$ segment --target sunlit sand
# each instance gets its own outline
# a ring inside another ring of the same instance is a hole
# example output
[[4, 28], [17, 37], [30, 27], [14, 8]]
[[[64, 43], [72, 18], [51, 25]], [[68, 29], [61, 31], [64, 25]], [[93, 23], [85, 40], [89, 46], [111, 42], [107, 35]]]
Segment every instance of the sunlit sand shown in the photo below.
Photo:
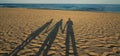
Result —
[[[51, 10], [37, 9], [13, 8], [0, 8], [0, 55], [6, 54], [15, 56], [39, 56], [47, 55], [52, 56], [65, 56], [69, 55], [80, 56], [108, 56], [112, 55], [119, 56], [120, 54], [120, 13], [101, 12], [94, 12], [80, 11], [76, 11], [58, 10]], [[65, 26], [66, 24], [66, 28]]]

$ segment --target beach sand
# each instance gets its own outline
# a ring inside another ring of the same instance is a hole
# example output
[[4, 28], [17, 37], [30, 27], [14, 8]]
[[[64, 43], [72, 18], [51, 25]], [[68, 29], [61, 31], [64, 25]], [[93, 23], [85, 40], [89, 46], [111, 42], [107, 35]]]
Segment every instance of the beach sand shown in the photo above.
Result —
[[[116, 56], [120, 56], [120, 13], [100, 12], [94, 12], [80, 11], [76, 11], [58, 10], [53, 10], [35, 9], [17, 8], [0, 8], [0, 55], [3, 55], [3, 53], [7, 53], [13, 55], [15, 55], [15, 51], [12, 50], [14, 50], [18, 47], [19, 52], [16, 52], [17, 56], [34, 56], [38, 54], [38, 55], [42, 56], [46, 54], [49, 56], [66, 56], [69, 54], [71, 56], [77, 56], [75, 53], [78, 53], [78, 56]], [[65, 30], [63, 34], [58, 26], [55, 27], [54, 25], [59, 25], [61, 19], [63, 19], [62, 26], [63, 29], [65, 25], [67, 21], [68, 23], [68, 18], [71, 18], [71, 20], [73, 23], [72, 27], [71, 25], [67, 28], [65, 28]], [[31, 34], [34, 34], [36, 30], [41, 33], [39, 35], [33, 38], [28, 36], [31, 36]], [[50, 21], [52, 19], [54, 20], [49, 23], [49, 27], [48, 28], [42, 25], [46, 24], [45, 23]], [[73, 32], [72, 30], [68, 30], [68, 31], [72, 32], [72, 34], [70, 33], [72, 37], [68, 37], [69, 33], [67, 33], [67, 30], [68, 29], [72, 29], [73, 26]], [[29, 38], [32, 38], [31, 41], [27, 41], [25, 40]], [[43, 50], [42, 46], [43, 47], [46, 48], [47, 51]], [[42, 53], [38, 52], [41, 47], [41, 49]], [[21, 48], [19, 46], [24, 47], [23, 49], [19, 49]], [[67, 54], [66, 55], [66, 51], [69, 51], [69, 53]], [[44, 32], [48, 29], [51, 29], [47, 31], [49, 32]], [[48, 43], [45, 43], [45, 40], [48, 41]], [[59, 28], [59, 30], [57, 33], [57, 29]], [[47, 39], [52, 39], [50, 40], [46, 40]], [[40, 29], [40, 31], [38, 30], [36, 29]], [[70, 40], [67, 38], [71, 38]], [[65, 48], [69, 48], [69, 50], [67, 49]], [[51, 47], [50, 45], [51, 42]], [[23, 45], [26, 44], [25, 46]], [[47, 46], [49, 47], [44, 47]], [[66, 45], [66, 41], [67, 43]], [[47, 52], [48, 50], [48, 54]], [[54, 28], [51, 28], [52, 27]], [[25, 44], [22, 44], [23, 43]], [[69, 46], [68, 44], [69, 43]]]

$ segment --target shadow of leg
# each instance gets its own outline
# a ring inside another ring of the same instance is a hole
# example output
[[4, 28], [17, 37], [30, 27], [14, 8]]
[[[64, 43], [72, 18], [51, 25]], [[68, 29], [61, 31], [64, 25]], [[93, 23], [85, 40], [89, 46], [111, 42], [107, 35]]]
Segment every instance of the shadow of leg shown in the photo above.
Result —
[[[39, 50], [36, 54], [35, 56], [39, 56], [40, 55], [42, 51], [44, 51], [43, 55], [43, 56], [47, 56], [47, 54], [52, 44], [56, 37], [60, 26], [62, 26], [62, 20], [60, 20], [60, 21], [56, 23], [52, 31], [48, 34], [47, 38], [44, 42], [42, 46], [41, 46]], [[45, 46], [47, 48], [44, 50]], [[47, 44], [49, 45], [46, 45]]]
[[75, 39], [74, 35], [71, 35], [72, 47], [73, 47], [74, 55], [74, 56], [78, 56], [76, 45]]
[[39, 50], [36, 54], [35, 56], [39, 56], [42, 52], [44, 49], [46, 45], [47, 47], [47, 43], [50, 41], [50, 37], [47, 37], [46, 39]]
[[52, 39], [49, 41], [49, 45], [47, 45], [46, 49], [44, 51], [43, 56], [47, 56], [47, 54], [52, 44], [55, 39], [56, 38]]
[[66, 44], [65, 42], [66, 46], [66, 56], [69, 56], [69, 47], [70, 49], [69, 43], [70, 39], [70, 35], [67, 34], [66, 37]]
[[23, 50], [26, 45], [38, 35], [47, 27], [51, 24], [53, 19], [50, 20], [50, 21], [46, 23], [35, 31], [31, 34], [28, 36], [26, 40], [21, 43], [23, 44], [21, 44], [15, 48], [12, 52], [9, 53], [9, 56], [17, 56], [17, 53], [21, 50]]

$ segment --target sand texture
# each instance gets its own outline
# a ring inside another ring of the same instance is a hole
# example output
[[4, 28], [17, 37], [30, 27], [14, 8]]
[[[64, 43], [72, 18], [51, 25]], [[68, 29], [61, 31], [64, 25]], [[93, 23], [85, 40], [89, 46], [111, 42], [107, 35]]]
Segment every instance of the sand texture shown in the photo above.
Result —
[[120, 56], [120, 13], [114, 13], [96, 12], [76, 11], [55, 10], [34, 9], [16, 8], [0, 8], [0, 56], [6, 55], [15, 56]]

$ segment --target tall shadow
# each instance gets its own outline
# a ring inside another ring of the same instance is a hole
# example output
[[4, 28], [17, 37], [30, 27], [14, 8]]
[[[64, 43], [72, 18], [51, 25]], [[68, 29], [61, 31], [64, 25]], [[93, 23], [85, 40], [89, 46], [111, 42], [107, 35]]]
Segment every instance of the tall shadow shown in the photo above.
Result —
[[48, 26], [52, 23], [53, 19], [50, 20], [50, 21], [46, 23], [38, 29], [35, 31], [30, 35], [29, 36], [24, 42], [23, 40], [23, 43], [15, 48], [12, 52], [5, 56], [17, 56], [17, 53], [21, 50], [23, 50], [26, 45], [31, 41], [33, 40], [31, 39], [33, 39], [42, 32], [45, 28], [50, 27]]
[[66, 44], [65, 42], [66, 48], [66, 56], [69, 56], [69, 52], [70, 46], [69, 47], [70, 41], [71, 39], [73, 49], [74, 55], [74, 56], [78, 56], [76, 45], [75, 38], [73, 30], [73, 23], [70, 18], [69, 18], [65, 25], [64, 29], [64, 31], [66, 27]]
[[[41, 55], [42, 51], [43, 53], [43, 55], [41, 56], [47, 56], [47, 54], [53, 42], [54, 41], [59, 30], [59, 27], [62, 31], [62, 19], [58, 22], [52, 27], [53, 29], [52, 30], [48, 35], [44, 42], [37, 53], [36, 54], [35, 56], [37, 56]], [[55, 28], [53, 28], [53, 27], [54, 27]]]

